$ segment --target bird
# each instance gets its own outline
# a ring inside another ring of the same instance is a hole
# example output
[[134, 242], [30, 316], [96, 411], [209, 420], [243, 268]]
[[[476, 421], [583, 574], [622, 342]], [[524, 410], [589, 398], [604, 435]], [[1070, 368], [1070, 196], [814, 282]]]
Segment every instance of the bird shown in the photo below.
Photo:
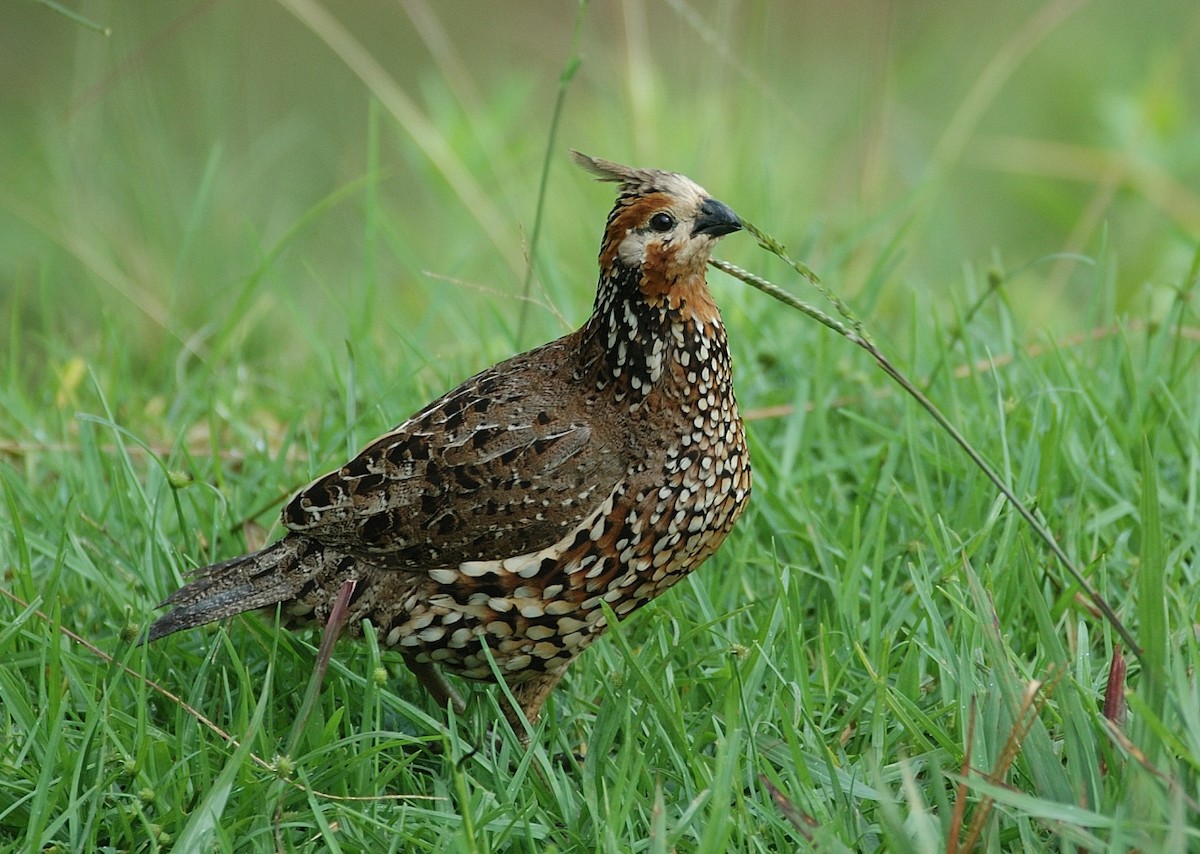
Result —
[[734, 211], [687, 177], [674, 172], [630, 167], [571, 151], [574, 161], [601, 181], [617, 184], [617, 198], [603, 229], [594, 310], [578, 330], [479, 372], [367, 445], [353, 460], [304, 486], [282, 509], [283, 537], [261, 550], [195, 570], [188, 581], [158, 606], [172, 608], [151, 625], [148, 641], [255, 609], [278, 608], [287, 622], [324, 624], [344, 582], [355, 581], [346, 626], [353, 633], [368, 619], [383, 646], [395, 650], [440, 707], [466, 708], [445, 674], [485, 682], [503, 679], [516, 703], [501, 699], [502, 712], [523, 743], [571, 662], [609, 626], [603, 602], [622, 620], [678, 583], [719, 548], [748, 504], [752, 478], [744, 427], [736, 402], [726, 330], [705, 278], [716, 241], [744, 227]]

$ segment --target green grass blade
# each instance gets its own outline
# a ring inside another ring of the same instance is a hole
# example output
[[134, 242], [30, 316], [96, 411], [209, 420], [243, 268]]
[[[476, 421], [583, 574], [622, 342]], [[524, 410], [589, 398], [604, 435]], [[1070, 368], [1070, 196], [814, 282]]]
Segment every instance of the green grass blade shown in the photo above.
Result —
[[249, 724], [242, 736], [238, 745], [197, 807], [191, 814], [176, 840], [175, 849], [182, 851], [195, 851], [208, 850], [221, 826], [222, 818], [237, 778], [246, 766], [256, 736], [268, 707], [268, 701], [272, 694], [270, 686], [272, 670], [268, 665], [264, 684]]

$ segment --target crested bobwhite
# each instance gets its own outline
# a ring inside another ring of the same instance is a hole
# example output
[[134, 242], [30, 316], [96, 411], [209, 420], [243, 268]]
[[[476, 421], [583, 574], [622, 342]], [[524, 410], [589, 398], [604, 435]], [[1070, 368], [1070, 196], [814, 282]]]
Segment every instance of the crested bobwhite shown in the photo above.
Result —
[[[706, 265], [717, 239], [742, 227], [735, 213], [682, 174], [628, 167], [574, 153], [575, 160], [601, 180], [619, 183], [617, 203], [608, 217], [599, 256], [600, 275], [593, 313], [578, 331], [489, 368], [463, 383], [366, 447], [354, 460], [303, 488], [283, 509], [284, 538], [260, 551], [204, 568], [162, 604], [174, 607], [150, 628], [149, 640], [249, 610], [281, 604], [286, 615], [324, 622], [343, 582], [357, 580], [347, 623], [358, 630], [368, 617], [385, 645], [399, 650], [414, 673], [440, 703], [459, 700], [438, 670], [475, 680], [493, 680], [485, 645], [530, 724], [570, 663], [607, 625], [601, 601], [623, 618], [676, 583], [718, 549], [746, 504], [752, 480], [743, 426], [735, 401], [725, 328], [705, 281]], [[509, 721], [523, 734], [516, 710], [509, 708]]]

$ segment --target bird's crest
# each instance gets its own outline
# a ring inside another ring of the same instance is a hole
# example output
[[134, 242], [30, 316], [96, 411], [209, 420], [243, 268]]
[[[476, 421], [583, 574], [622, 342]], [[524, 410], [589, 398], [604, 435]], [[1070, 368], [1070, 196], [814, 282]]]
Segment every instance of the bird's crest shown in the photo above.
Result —
[[571, 156], [577, 165], [596, 176], [599, 181], [620, 183], [620, 195], [646, 195], [656, 192], [671, 192], [682, 177], [670, 172], [659, 170], [635, 168], [600, 158], [595, 158], [572, 149]]

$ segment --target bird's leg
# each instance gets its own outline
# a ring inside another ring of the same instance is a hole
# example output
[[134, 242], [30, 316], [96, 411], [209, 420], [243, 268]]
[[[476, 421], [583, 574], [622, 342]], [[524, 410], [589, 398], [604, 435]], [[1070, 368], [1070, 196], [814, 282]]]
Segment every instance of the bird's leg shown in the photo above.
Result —
[[[510, 687], [517, 704], [514, 708], [505, 697], [502, 701], [506, 718], [523, 746], [527, 746], [530, 741], [530, 731], [536, 724], [540, 716], [541, 708], [565, 672], [565, 668], [555, 672], [543, 674]], [[529, 724], [527, 729], [525, 722]]]
[[466, 710], [465, 702], [437, 667], [431, 663], [419, 662], [413, 658], [405, 656], [405, 663], [421, 684], [430, 694], [438, 705], [444, 709], [448, 700], [452, 703], [455, 713], [461, 716]]

